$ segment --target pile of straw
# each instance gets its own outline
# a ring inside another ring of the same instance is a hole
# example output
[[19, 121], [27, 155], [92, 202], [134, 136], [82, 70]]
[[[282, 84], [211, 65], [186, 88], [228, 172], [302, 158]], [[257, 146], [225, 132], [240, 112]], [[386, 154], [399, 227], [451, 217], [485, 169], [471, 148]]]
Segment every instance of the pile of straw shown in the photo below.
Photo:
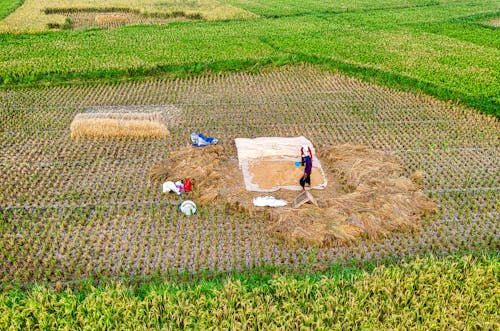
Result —
[[[204, 147], [190, 147], [177, 151], [171, 152], [168, 159], [160, 163], [154, 164], [150, 174], [152, 179], [158, 181], [175, 181], [188, 178], [193, 182], [194, 186], [193, 198], [197, 204], [202, 205], [221, 200], [221, 192], [224, 192], [224, 185], [231, 182], [230, 173], [235, 174], [235, 169], [237, 169], [237, 164], [235, 160], [231, 162], [225, 154], [222, 146], [218, 145], [211, 145]], [[245, 189], [243, 187], [238, 190]]]
[[342, 145], [326, 149], [319, 154], [325, 168], [325, 172], [330, 176], [329, 182], [337, 185], [337, 193], [331, 186], [324, 192], [319, 193], [320, 208], [310, 207], [297, 213], [280, 213], [273, 211], [271, 217], [274, 221], [269, 229], [287, 241], [304, 243], [322, 246], [329, 246], [351, 242], [359, 237], [378, 238], [388, 236], [392, 231], [416, 230], [421, 224], [422, 216], [437, 212], [437, 204], [422, 193], [418, 185], [423, 175], [421, 171], [414, 174], [412, 180], [403, 176], [403, 169], [398, 159], [392, 155], [362, 146]]
[[169, 135], [169, 131], [162, 119], [161, 112], [138, 113], [136, 112], [105, 112], [101, 113], [81, 113], [76, 115], [70, 126], [71, 138], [90, 138], [113, 137], [122, 137], [141, 138], [145, 137], [162, 138]]
[[[424, 175], [420, 172], [415, 174], [414, 181], [403, 176], [404, 171], [400, 162], [395, 156], [362, 146], [343, 145], [329, 148], [319, 153], [329, 184], [324, 190], [311, 190], [320, 207], [307, 204], [297, 209], [287, 207], [270, 209], [254, 207], [251, 200], [260, 193], [245, 191], [242, 173], [238, 168], [237, 160], [228, 159], [221, 146], [210, 146], [202, 148], [191, 147], [171, 154], [167, 161], [152, 166], [151, 177], [158, 180], [176, 180], [188, 177], [194, 182], [196, 190], [193, 200], [201, 205], [209, 203], [221, 202], [234, 209], [269, 218], [270, 222], [268, 229], [271, 234], [289, 243], [322, 246], [330, 246], [350, 243], [361, 237], [378, 238], [387, 236], [393, 231], [417, 230], [421, 225], [422, 216], [436, 212], [438, 205], [423, 194], [417, 182]], [[282, 190], [273, 194], [278, 198], [291, 201], [298, 192]]]

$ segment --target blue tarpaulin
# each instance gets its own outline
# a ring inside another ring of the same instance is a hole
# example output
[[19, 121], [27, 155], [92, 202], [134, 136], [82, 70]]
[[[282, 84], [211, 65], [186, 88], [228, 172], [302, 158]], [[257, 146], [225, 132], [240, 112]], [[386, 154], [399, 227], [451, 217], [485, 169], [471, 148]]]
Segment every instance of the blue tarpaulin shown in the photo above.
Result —
[[191, 138], [192, 146], [201, 147], [213, 144], [217, 144], [218, 143], [218, 139], [213, 137], [207, 137], [200, 133], [191, 133]]

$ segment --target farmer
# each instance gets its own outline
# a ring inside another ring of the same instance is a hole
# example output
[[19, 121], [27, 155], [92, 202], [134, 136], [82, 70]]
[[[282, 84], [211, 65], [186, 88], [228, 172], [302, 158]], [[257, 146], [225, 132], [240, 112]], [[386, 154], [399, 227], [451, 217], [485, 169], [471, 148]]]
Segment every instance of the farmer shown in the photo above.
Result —
[[310, 178], [312, 170], [312, 152], [310, 147], [308, 146], [302, 146], [301, 151], [302, 165], [305, 165], [304, 173], [300, 180], [300, 184], [302, 188], [302, 192], [306, 191], [305, 190], [305, 186], [307, 183], [310, 188], [311, 184], [311, 180]]

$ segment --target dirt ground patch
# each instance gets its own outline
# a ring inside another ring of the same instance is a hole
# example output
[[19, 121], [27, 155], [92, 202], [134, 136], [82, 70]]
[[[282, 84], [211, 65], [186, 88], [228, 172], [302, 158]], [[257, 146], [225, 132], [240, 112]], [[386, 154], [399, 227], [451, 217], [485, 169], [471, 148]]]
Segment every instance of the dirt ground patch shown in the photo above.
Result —
[[[262, 196], [262, 192], [251, 192], [246, 190], [241, 172], [238, 168], [236, 160], [227, 158], [221, 146], [210, 146], [203, 148], [190, 147], [172, 153], [169, 159], [152, 167], [151, 177], [156, 180], [176, 180], [188, 178], [194, 182], [197, 191], [189, 198], [202, 205], [220, 202], [235, 210], [244, 211], [252, 215], [259, 214], [266, 215], [269, 220], [268, 230], [270, 234], [292, 244], [301, 244], [316, 246], [335, 246], [352, 242], [361, 237], [368, 237], [374, 239], [387, 236], [394, 231], [419, 229], [422, 217], [437, 212], [437, 204], [422, 193], [419, 184], [421, 173], [416, 173], [411, 179], [403, 176], [403, 167], [397, 158], [390, 154], [363, 146], [356, 146], [346, 144], [325, 149], [318, 154], [325, 165], [325, 172], [330, 184], [323, 190], [311, 190], [319, 205], [315, 206], [307, 204], [298, 208], [284, 207], [270, 209], [252, 206], [253, 197]], [[273, 194], [276, 198], [284, 199], [290, 202], [297, 193], [292, 191], [282, 190]], [[286, 178], [295, 174], [279, 165], [269, 170], [269, 177], [279, 181], [282, 176], [270, 175], [272, 170], [283, 171]], [[297, 170], [297, 181], [301, 170]]]
[[500, 27], [500, 17], [495, 17], [497, 18], [493, 18], [485, 21], [483, 22], [486, 23], [488, 25], [495, 27]]
[[[263, 189], [270, 189], [279, 186], [286, 186], [299, 185], [299, 179], [303, 173], [303, 167], [296, 167], [293, 161], [281, 161], [269, 159], [264, 159], [249, 164], [249, 168], [254, 183], [258, 183], [259, 187]], [[317, 186], [322, 184], [324, 180], [318, 168], [314, 167], [311, 176], [311, 186]]]

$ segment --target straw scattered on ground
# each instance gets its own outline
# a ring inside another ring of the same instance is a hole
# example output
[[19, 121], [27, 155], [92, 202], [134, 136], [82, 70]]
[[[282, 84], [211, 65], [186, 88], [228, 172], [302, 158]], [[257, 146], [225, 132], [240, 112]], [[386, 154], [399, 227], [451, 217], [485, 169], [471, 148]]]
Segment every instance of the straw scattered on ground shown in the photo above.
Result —
[[494, 18], [488, 21], [487, 20], [487, 24], [488, 24], [494, 27], [500, 27], [500, 18], [496, 17], [498, 18]]
[[193, 200], [199, 205], [206, 205], [212, 203], [225, 203], [233, 209], [237, 210], [250, 212], [253, 206], [252, 201], [253, 197], [256, 196], [255, 192], [250, 192], [245, 189], [242, 173], [238, 167], [238, 163], [237, 159], [226, 154], [226, 153], [221, 145], [211, 145], [204, 147], [190, 147], [169, 153], [169, 157], [164, 161], [153, 165], [151, 169], [151, 178], [156, 181], [162, 182], [167, 181], [176, 181], [188, 178], [193, 182], [194, 189], [189, 198]]
[[423, 216], [437, 211], [437, 204], [422, 193], [418, 183], [422, 180], [423, 172], [417, 172], [412, 176], [413, 180], [403, 176], [404, 171], [402, 165], [395, 156], [363, 146], [341, 145], [326, 149], [318, 154], [331, 183], [323, 193], [319, 191], [315, 195], [319, 203], [319, 208], [309, 206], [296, 212], [280, 213], [274, 210], [271, 215], [272, 220], [271, 231], [287, 241], [304, 242], [315, 245], [328, 246], [350, 242], [359, 237], [379, 238], [388, 236], [392, 231], [407, 230], [415, 230], [420, 227]]
[[[151, 171], [151, 177], [158, 181], [190, 178], [195, 186], [195, 191], [190, 198], [200, 205], [211, 203], [225, 203], [231, 208], [269, 218], [270, 222], [268, 230], [274, 236], [292, 244], [323, 246], [331, 246], [351, 243], [361, 237], [376, 238], [387, 237], [392, 231], [415, 231], [421, 226], [423, 217], [437, 212], [437, 204], [423, 194], [419, 186], [425, 174], [420, 171], [408, 178], [403, 176], [404, 170], [399, 160], [393, 155], [363, 146], [343, 145], [328, 148], [319, 153], [329, 185], [323, 190], [311, 190], [320, 207], [308, 204], [296, 209], [290, 207], [274, 208], [256, 207], [252, 205], [253, 198], [263, 193], [245, 191], [243, 179], [237, 160], [229, 157], [220, 146], [210, 146], [202, 148], [189, 147], [180, 151], [172, 152], [166, 161], [154, 165]], [[298, 192], [281, 190], [272, 194], [277, 198], [292, 201]]]
[[123, 14], [99, 14], [95, 16], [95, 22], [99, 24], [116, 23], [125, 23], [129, 22], [129, 19], [127, 15]]
[[159, 112], [153, 112], [149, 113], [81, 113], [76, 115], [70, 126], [71, 138], [97, 138], [120, 137], [143, 138], [149, 137], [154, 138], [161, 138], [169, 135], [169, 130], [163, 121]]

